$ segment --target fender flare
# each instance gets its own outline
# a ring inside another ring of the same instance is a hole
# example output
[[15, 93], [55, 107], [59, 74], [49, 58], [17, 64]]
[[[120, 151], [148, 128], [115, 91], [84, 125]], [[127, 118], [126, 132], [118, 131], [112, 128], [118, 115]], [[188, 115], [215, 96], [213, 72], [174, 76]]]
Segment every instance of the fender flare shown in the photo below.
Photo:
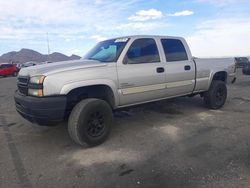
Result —
[[112, 80], [104, 79], [98, 79], [96, 80], [90, 80], [78, 81], [65, 84], [61, 89], [60, 94], [61, 95], [66, 95], [71, 91], [74, 89], [75, 89], [87, 86], [103, 85], [107, 86], [112, 90], [114, 97], [115, 102], [114, 107], [117, 107], [119, 103], [118, 89], [117, 89], [116, 85]]

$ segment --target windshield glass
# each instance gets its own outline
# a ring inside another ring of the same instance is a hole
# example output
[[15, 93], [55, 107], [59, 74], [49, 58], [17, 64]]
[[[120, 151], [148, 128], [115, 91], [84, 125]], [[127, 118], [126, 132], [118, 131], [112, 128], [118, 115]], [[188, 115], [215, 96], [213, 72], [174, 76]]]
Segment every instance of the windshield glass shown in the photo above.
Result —
[[119, 57], [119, 56], [127, 43], [129, 39], [127, 38], [121, 38], [119, 39], [113, 39], [100, 42], [88, 53], [85, 55], [83, 59], [96, 60], [97, 60], [101, 62], [116, 62]]

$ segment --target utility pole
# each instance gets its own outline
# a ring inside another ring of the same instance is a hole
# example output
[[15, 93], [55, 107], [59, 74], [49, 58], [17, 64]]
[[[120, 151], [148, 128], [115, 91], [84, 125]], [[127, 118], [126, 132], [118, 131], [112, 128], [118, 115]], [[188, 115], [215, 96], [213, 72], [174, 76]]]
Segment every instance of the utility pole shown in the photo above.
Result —
[[48, 31], [47, 34], [47, 43], [48, 53], [48, 57], [47, 61], [49, 61], [50, 49], [49, 42]]

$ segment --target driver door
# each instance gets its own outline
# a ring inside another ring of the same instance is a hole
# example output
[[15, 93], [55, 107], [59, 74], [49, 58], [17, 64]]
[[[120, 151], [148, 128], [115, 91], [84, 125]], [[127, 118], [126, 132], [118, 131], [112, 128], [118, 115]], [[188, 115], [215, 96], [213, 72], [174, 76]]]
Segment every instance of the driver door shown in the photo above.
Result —
[[117, 69], [118, 72], [119, 90], [120, 105], [122, 106], [144, 102], [150, 101], [156, 99], [164, 97], [165, 93], [165, 73], [164, 66], [162, 62], [159, 54], [158, 45], [154, 38], [140, 38], [130, 42], [130, 46], [127, 51], [124, 57], [123, 62], [118, 64]]

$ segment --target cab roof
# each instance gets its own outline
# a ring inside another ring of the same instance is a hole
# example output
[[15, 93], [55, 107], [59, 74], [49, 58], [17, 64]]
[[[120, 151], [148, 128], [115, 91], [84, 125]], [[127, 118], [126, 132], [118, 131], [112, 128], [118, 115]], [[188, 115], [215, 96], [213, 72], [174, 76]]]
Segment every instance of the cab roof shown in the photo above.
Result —
[[109, 39], [106, 40], [118, 39], [127, 38], [133, 39], [142, 38], [168, 38], [184, 40], [184, 38], [182, 37], [175, 36], [171, 36], [155, 35], [128, 35], [130, 36], [124, 36], [116, 37]]

